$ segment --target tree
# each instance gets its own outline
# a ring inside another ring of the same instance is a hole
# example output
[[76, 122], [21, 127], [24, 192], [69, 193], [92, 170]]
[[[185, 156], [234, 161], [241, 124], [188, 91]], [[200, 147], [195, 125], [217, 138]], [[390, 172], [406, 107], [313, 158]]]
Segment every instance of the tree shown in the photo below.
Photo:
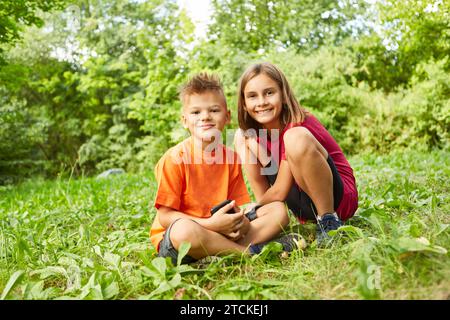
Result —
[[[357, 52], [361, 68], [364, 72], [360, 74], [359, 78], [370, 82], [373, 87], [381, 88], [387, 92], [394, 91], [397, 87], [407, 85], [414, 73], [415, 67], [422, 63], [441, 60], [450, 55], [450, 20], [448, 16], [450, 5], [448, 1], [406, 1], [377, 1], [377, 10], [378, 30], [374, 30], [369, 36], [365, 37], [358, 43], [352, 43], [353, 50]], [[443, 69], [450, 71], [450, 60], [447, 59]]]
[[295, 48], [297, 52], [305, 52], [313, 50], [327, 43], [339, 43], [345, 38], [351, 35], [352, 31], [346, 28], [349, 21], [356, 19], [357, 15], [363, 13], [366, 3], [357, 4], [354, 0], [343, 1], [327, 0], [296, 0], [292, 1], [242, 0], [212, 0], [215, 11], [212, 18], [213, 22], [210, 27], [209, 35], [212, 40], [216, 39], [229, 46], [239, 48], [244, 51], [266, 51], [274, 47], [285, 49]]
[[68, 0], [3, 0], [0, 5], [0, 66], [6, 62], [3, 56], [4, 52], [4, 45], [11, 45], [20, 38], [20, 33], [24, 26], [29, 26], [34, 25], [40, 27], [44, 25], [44, 21], [39, 17], [38, 12], [40, 10], [44, 12], [48, 12], [55, 9], [61, 9]]
[[[90, 173], [112, 166], [119, 166], [130, 170], [139, 165], [134, 159], [138, 158], [148, 166], [178, 138], [171, 133], [178, 119], [177, 88], [186, 71], [186, 47], [191, 39], [192, 25], [184, 12], [179, 11], [175, 1], [156, 0], [141, 2], [121, 0], [117, 1], [81, 0], [76, 3], [79, 22], [76, 27], [70, 25], [70, 12], [45, 15], [46, 29], [26, 28], [22, 36], [24, 41], [8, 52], [9, 65], [0, 70], [0, 79], [6, 79], [0, 85], [2, 104], [0, 108], [0, 122], [3, 126], [0, 132], [0, 173], [7, 174], [13, 171], [25, 173], [25, 168], [17, 164], [30, 164], [45, 163], [44, 172], [52, 175], [63, 169], [81, 169]], [[14, 129], [23, 132], [18, 136], [14, 136]], [[10, 136], [17, 138], [13, 141]]]

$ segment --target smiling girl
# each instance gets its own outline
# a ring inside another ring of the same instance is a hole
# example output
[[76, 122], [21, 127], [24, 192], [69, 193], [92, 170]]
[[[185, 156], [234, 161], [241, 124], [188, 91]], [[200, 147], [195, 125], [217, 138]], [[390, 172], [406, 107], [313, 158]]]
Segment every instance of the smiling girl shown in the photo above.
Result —
[[[341, 149], [334, 139], [313, 114], [301, 107], [294, 95], [283, 73], [275, 65], [266, 62], [252, 65], [241, 76], [238, 92], [238, 117], [240, 129], [235, 136], [235, 147], [243, 162], [251, 187], [260, 206], [274, 201], [286, 201], [289, 208], [302, 223], [308, 220], [317, 221], [316, 239], [319, 245], [328, 243], [330, 239], [328, 232], [337, 229], [348, 219], [354, 215], [358, 204], [358, 195], [353, 171]], [[279, 172], [267, 175], [264, 169], [275, 165]], [[257, 159], [249, 162], [249, 156]]]

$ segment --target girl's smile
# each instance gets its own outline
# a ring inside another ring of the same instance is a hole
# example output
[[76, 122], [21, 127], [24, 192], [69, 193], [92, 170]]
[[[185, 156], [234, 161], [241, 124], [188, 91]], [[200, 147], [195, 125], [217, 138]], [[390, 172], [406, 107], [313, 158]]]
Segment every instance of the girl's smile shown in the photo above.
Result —
[[262, 110], [257, 110], [256, 113], [261, 115], [262, 114], [266, 114], [274, 110], [272, 109], [274, 108], [270, 108]]
[[261, 124], [265, 129], [278, 129], [281, 127], [280, 116], [282, 109], [282, 98], [281, 91], [277, 83], [265, 74], [260, 74], [249, 80], [244, 89], [245, 106], [248, 113], [254, 120]]

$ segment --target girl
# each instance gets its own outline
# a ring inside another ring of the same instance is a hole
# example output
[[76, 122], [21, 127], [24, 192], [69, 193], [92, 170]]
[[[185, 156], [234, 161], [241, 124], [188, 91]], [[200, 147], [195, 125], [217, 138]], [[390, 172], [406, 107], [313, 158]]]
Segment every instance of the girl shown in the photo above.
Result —
[[[302, 223], [308, 220], [317, 220], [316, 239], [319, 245], [328, 243], [330, 238], [327, 233], [340, 227], [344, 221], [353, 216], [357, 208], [358, 196], [353, 171], [339, 146], [331, 135], [313, 115], [299, 105], [283, 73], [275, 65], [266, 62], [252, 65], [241, 76], [238, 92], [238, 119], [240, 128], [235, 137], [236, 150], [243, 160], [248, 179], [259, 205], [263, 205], [275, 201], [286, 201], [289, 208]], [[274, 165], [276, 169], [273, 174], [267, 173]]]

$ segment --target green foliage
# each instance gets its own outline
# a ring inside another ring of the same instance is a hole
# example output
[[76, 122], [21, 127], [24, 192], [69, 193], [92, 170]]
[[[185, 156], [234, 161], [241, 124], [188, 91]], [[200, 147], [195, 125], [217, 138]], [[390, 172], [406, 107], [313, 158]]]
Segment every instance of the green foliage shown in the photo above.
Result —
[[[31, 28], [24, 38], [29, 39], [32, 34], [36, 40], [29, 40], [10, 53], [10, 60], [16, 62], [1, 70], [0, 77], [6, 80], [13, 78], [12, 83], [7, 80], [2, 97], [5, 101], [0, 117], [1, 121], [9, 124], [1, 130], [2, 137], [13, 137], [18, 127], [25, 131], [23, 135], [16, 136], [19, 143], [12, 144], [10, 138], [1, 146], [0, 171], [3, 182], [12, 182], [14, 178], [39, 173], [54, 175], [62, 171], [70, 171], [90, 173], [112, 167], [122, 167], [129, 170], [149, 169], [169, 146], [182, 135], [173, 133], [172, 129], [179, 118], [179, 104], [177, 100], [177, 87], [183, 76], [183, 62], [179, 59], [186, 41], [191, 41], [185, 33], [191, 26], [183, 11], [178, 14], [174, 2], [156, 1], [141, 3], [130, 3], [126, 1], [116, 1], [110, 6], [104, 6], [102, 2], [79, 2], [79, 16], [73, 17], [80, 20], [79, 29], [67, 26], [70, 13], [47, 16], [48, 29], [42, 32]], [[69, 32], [74, 50], [67, 52], [72, 62], [60, 61], [52, 57], [54, 47], [67, 47], [67, 38], [63, 40], [61, 31]], [[37, 166], [42, 161], [46, 166], [34, 167], [32, 172], [23, 165], [17, 167], [18, 162]], [[20, 77], [11, 77], [11, 69]], [[19, 169], [12, 175], [12, 167]], [[33, 56], [32, 51], [41, 53]], [[172, 19], [178, 15], [180, 19]]]
[[450, 95], [448, 74], [445, 70], [447, 59], [419, 64], [408, 86], [394, 93], [387, 94], [380, 90], [371, 89], [365, 82], [358, 81], [356, 75], [359, 69], [353, 58], [353, 53], [348, 50], [323, 48], [308, 56], [300, 56], [290, 51], [271, 53], [266, 58], [277, 64], [285, 73], [300, 103], [308, 110], [312, 111], [336, 139], [345, 152], [354, 154], [368, 150], [383, 153], [396, 149], [407, 148], [426, 150], [434, 147], [449, 148], [449, 99]]
[[449, 148], [449, 99], [450, 94], [448, 78], [448, 74], [444, 69], [447, 59], [440, 61], [432, 61], [418, 65], [408, 87], [397, 92], [386, 95], [376, 91], [367, 92], [364, 100], [367, 106], [363, 117], [351, 118], [348, 127], [352, 129], [354, 136], [348, 140], [353, 147], [355, 152], [359, 150], [371, 150], [379, 152], [388, 152], [394, 149], [410, 148], [417, 150], [428, 150], [433, 147]]
[[211, 26], [209, 32], [210, 39], [216, 40], [232, 49], [237, 48], [245, 52], [266, 51], [275, 48], [291, 48], [298, 52], [305, 52], [312, 51], [327, 43], [340, 43], [342, 39], [350, 35], [349, 29], [345, 30], [345, 25], [363, 11], [367, 4], [363, 2], [356, 6], [352, 1], [313, 0], [277, 1], [254, 0], [250, 1], [236, 0], [212, 0], [214, 11], [213, 16], [214, 22]]
[[[450, 21], [448, 14], [450, 7], [448, 1], [377, 1], [375, 18], [377, 17], [379, 27], [377, 31], [361, 38], [359, 43], [351, 44], [358, 53], [358, 61], [364, 72], [359, 73], [360, 79], [368, 81], [372, 87], [380, 88], [388, 92], [395, 91], [397, 87], [405, 85], [409, 82], [419, 64], [444, 59], [450, 55]], [[448, 59], [444, 65], [444, 69], [448, 74], [450, 66]]]
[[448, 298], [449, 274], [450, 223], [448, 214], [450, 207], [448, 181], [450, 174], [449, 152], [440, 150], [424, 153], [414, 151], [394, 152], [387, 156], [373, 154], [356, 156], [349, 159], [355, 171], [360, 196], [358, 213], [334, 234], [336, 240], [331, 248], [319, 248], [314, 245], [315, 224], [300, 225], [292, 217], [291, 230], [302, 233], [309, 246], [304, 250], [280, 257], [279, 243], [266, 246], [260, 255], [252, 257], [233, 255], [202, 260], [192, 265], [183, 265], [179, 263], [190, 247], [186, 243], [179, 251], [178, 262], [174, 266], [170, 259], [159, 258], [149, 239], [148, 231], [155, 215], [155, 209], [147, 207], [156, 192], [156, 183], [152, 174], [138, 175], [127, 174], [105, 179], [84, 178], [75, 180], [58, 179], [53, 181], [33, 179], [19, 185], [0, 187], [0, 290], [2, 299], [262, 299], [442, 299]]
[[64, 0], [51, 0], [53, 1], [45, 0], [46, 1], [38, 0], [4, 0], [0, 8], [0, 66], [4, 65], [5, 61], [3, 56], [4, 52], [4, 46], [12, 44], [20, 38], [20, 32], [24, 26], [36, 25], [40, 27], [44, 25], [44, 20], [36, 13], [39, 10], [46, 12], [56, 9], [62, 8], [66, 1]]
[[354, 152], [350, 145], [347, 145], [345, 139], [353, 135], [353, 128], [348, 125], [351, 119], [359, 119], [364, 113], [367, 100], [363, 93], [368, 92], [362, 88], [356, 89], [353, 85], [356, 67], [351, 55], [343, 50], [324, 48], [313, 54], [306, 56], [300, 56], [291, 51], [270, 54], [268, 60], [273, 61], [284, 71], [300, 104], [317, 116], [324, 125], [347, 152]]
[[[254, 61], [267, 60], [274, 62], [284, 71], [302, 105], [313, 112], [331, 133], [347, 154], [365, 152], [387, 153], [397, 149], [414, 149], [449, 148], [449, 63], [448, 4], [443, 2], [386, 1], [373, 3], [352, 1], [304, 0], [279, 2], [231, 0], [212, 1], [213, 13], [206, 39], [196, 39], [193, 24], [185, 11], [178, 9], [176, 1], [151, 0], [147, 1], [121, 1], [78, 0], [62, 11], [64, 1], [50, 2], [23, 1], [5, 2], [0, 11], [0, 29], [6, 25], [8, 51], [1, 55], [8, 61], [0, 69], [0, 184], [13, 183], [37, 174], [45, 176], [93, 174], [112, 167], [120, 167], [130, 172], [149, 171], [166, 150], [186, 137], [188, 133], [179, 125], [180, 111], [177, 89], [190, 74], [204, 70], [217, 73], [221, 76], [232, 117], [231, 128], [237, 128], [236, 90], [239, 77], [247, 66]], [[19, 27], [18, 19], [31, 26]]]

